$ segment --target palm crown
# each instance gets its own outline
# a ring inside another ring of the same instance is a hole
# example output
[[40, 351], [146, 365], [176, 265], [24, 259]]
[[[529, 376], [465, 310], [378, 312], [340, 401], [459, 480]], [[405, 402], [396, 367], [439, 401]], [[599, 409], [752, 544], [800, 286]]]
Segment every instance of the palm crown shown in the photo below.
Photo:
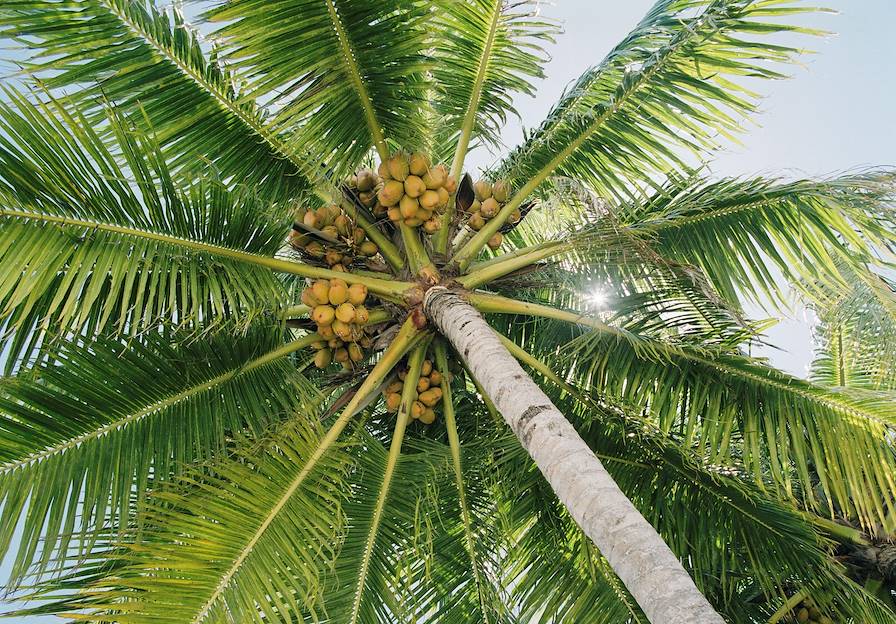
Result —
[[[791, 0], [661, 0], [611, 53], [570, 86], [543, 121], [474, 184], [462, 167], [469, 148], [494, 144], [518, 94], [532, 93], [557, 28], [526, 2], [499, 0], [221, 0], [205, 11], [205, 40], [174, 11], [131, 0], [7, 0], [0, 8], [0, 35], [25, 49], [23, 88], [7, 87], [0, 108], [0, 303], [6, 376], [0, 394], [0, 545], [16, 551], [10, 587], [40, 602], [18, 613], [55, 613], [96, 622], [671, 622], [683, 576], [662, 566], [633, 575], [629, 564], [655, 547], [643, 519], [644, 553], [619, 551], [594, 500], [589, 480], [560, 477], [579, 465], [547, 451], [545, 434], [588, 447], [583, 466], [621, 490], [660, 535], [712, 606], [686, 621], [785, 621], [891, 622], [893, 572], [880, 541], [894, 528], [893, 375], [896, 298], [884, 274], [892, 231], [893, 173], [879, 169], [823, 180], [707, 179], [699, 167], [756, 106], [743, 78], [776, 78], [797, 51], [774, 38], [781, 33], [819, 34], [795, 24], [806, 8]], [[743, 317], [742, 300], [781, 301], [794, 286], [822, 318], [811, 382], [791, 377], [746, 354], [764, 327]], [[589, 307], [586, 291], [598, 283], [616, 292], [610, 312]], [[540, 386], [505, 365], [504, 356], [518, 360]], [[557, 428], [557, 409], [575, 428]]]

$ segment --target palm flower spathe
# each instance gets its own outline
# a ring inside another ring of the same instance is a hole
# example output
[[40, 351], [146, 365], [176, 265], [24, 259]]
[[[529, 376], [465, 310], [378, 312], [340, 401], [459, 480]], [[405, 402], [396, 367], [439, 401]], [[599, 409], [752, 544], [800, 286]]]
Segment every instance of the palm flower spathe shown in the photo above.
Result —
[[[516, 96], [533, 93], [556, 29], [530, 2], [502, 0], [216, 0], [205, 3], [199, 29], [149, 0], [7, 1], [0, 6], [0, 35], [22, 49], [21, 72], [5, 89], [0, 109], [0, 298], [5, 378], [0, 389], [0, 546], [15, 553], [9, 589], [35, 601], [16, 613], [50, 613], [95, 622], [652, 622], [894, 622], [888, 540], [895, 528], [891, 333], [896, 303], [886, 272], [893, 229], [894, 173], [879, 169], [822, 180], [707, 179], [700, 166], [756, 107], [742, 77], [775, 79], [798, 51], [783, 41], [819, 33], [795, 24], [808, 9], [793, 0], [661, 0], [611, 53], [570, 86], [540, 125], [476, 180], [463, 167], [471, 148], [495, 145]], [[819, 354], [810, 382], [789, 376], [748, 355], [764, 326], [743, 318], [743, 301], [783, 302], [791, 285], [819, 312]], [[614, 294], [610, 310], [591, 310], [586, 293], [596, 283]]]

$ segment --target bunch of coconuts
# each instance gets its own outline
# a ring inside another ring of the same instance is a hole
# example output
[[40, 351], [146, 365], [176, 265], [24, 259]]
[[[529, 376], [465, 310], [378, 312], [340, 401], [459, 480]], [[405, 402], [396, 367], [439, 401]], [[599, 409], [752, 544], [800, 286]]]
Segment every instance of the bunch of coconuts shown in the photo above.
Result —
[[289, 243], [295, 249], [315, 259], [323, 261], [333, 270], [346, 272], [357, 257], [372, 258], [379, 253], [379, 248], [373, 241], [367, 240], [364, 230], [356, 226], [337, 204], [318, 207], [314, 210], [301, 207], [296, 210], [295, 220], [311, 230], [319, 232], [319, 236], [293, 228], [289, 235]]
[[[378, 166], [378, 173], [382, 183], [377, 193], [377, 204], [374, 209], [374, 214], [386, 213], [391, 221], [397, 225], [402, 223], [412, 228], [422, 227], [427, 234], [433, 234], [440, 229], [442, 216], [457, 188], [457, 183], [444, 165], [432, 166], [428, 156], [417, 152], [409, 154], [399, 151]], [[365, 172], [365, 188], [368, 179]]]
[[[425, 359], [422, 364], [419, 378], [416, 389], [417, 396], [412, 405], [410, 413], [411, 419], [418, 420], [424, 424], [429, 425], [435, 421], [436, 417], [435, 409], [440, 403], [442, 396], [441, 384], [443, 377], [442, 373], [435, 369], [431, 360]], [[397, 412], [400, 406], [405, 381], [410, 371], [407, 367], [399, 371], [398, 378], [387, 386], [383, 393], [387, 410], [391, 412]]]
[[833, 624], [833, 620], [822, 614], [812, 599], [807, 597], [798, 606], [793, 609], [792, 614], [794, 621], [803, 624]]
[[[479, 231], [490, 220], [498, 214], [511, 195], [511, 188], [508, 182], [499, 179], [493, 183], [486, 180], [479, 180], [473, 186], [475, 198], [468, 210], [469, 214], [467, 224], [472, 230]], [[497, 250], [503, 242], [503, 236], [500, 232], [496, 232], [487, 243], [490, 249]], [[521, 218], [521, 212], [517, 208], [508, 219], [509, 224], [517, 224]]]
[[311, 317], [317, 326], [317, 333], [324, 339], [311, 345], [316, 351], [314, 365], [321, 369], [325, 369], [334, 361], [342, 365], [344, 370], [352, 370], [357, 363], [365, 359], [365, 350], [373, 343], [364, 326], [369, 321], [369, 312], [364, 305], [368, 294], [367, 287], [359, 283], [348, 286], [346, 282], [340, 279], [317, 280], [302, 292], [301, 301], [306, 305], [312, 308]]

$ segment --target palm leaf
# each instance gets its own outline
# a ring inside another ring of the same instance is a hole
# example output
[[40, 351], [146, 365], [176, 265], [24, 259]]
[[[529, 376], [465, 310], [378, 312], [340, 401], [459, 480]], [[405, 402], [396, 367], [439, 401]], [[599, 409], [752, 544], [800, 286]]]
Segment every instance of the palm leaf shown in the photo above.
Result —
[[[563, 378], [574, 380], [579, 387], [644, 412], [663, 433], [680, 435], [682, 442], [714, 463], [742, 466], [760, 482], [769, 474], [779, 495], [796, 498], [811, 508], [825, 507], [833, 514], [835, 507], [858, 515], [865, 523], [886, 522], [892, 505], [895, 461], [886, 439], [896, 419], [891, 402], [877, 396], [847, 397], [777, 371], [763, 363], [733, 352], [730, 348], [704, 347], [686, 337], [658, 339], [597, 321], [580, 312], [565, 313], [546, 307], [529, 310], [573, 323], [585, 323], [594, 329], [586, 334], [569, 327], [559, 331], [549, 324], [533, 321], [526, 324], [495, 320], [498, 330], [543, 359]], [[501, 311], [496, 299], [472, 295], [473, 304], [487, 312]]]
[[425, 134], [420, 109], [426, 98], [425, 72], [429, 64], [425, 54], [425, 21], [428, 12], [423, 4], [394, 0], [373, 3], [353, 0], [259, 2], [255, 0], [231, 0], [207, 11], [209, 20], [226, 22], [214, 35], [223, 41], [223, 56], [248, 84], [252, 97], [269, 99], [278, 112], [272, 123], [291, 132], [289, 143], [295, 149], [309, 149], [309, 160], [328, 163], [335, 173], [343, 174], [359, 164], [372, 145], [383, 159], [389, 156], [386, 137], [401, 146], [413, 146]]
[[0, 545], [4, 554], [12, 544], [17, 526], [22, 530], [17, 546], [13, 576], [18, 580], [36, 556], [45, 567], [55, 552], [66, 553], [71, 539], [83, 537], [94, 529], [127, 524], [133, 499], [140, 505], [149, 486], [181, 473], [189, 464], [210, 459], [223, 449], [229, 436], [245, 431], [259, 434], [285, 411], [297, 409], [317, 393], [285, 358], [311, 341], [308, 337], [284, 344], [280, 328], [261, 325], [237, 336], [225, 331], [200, 339], [162, 333], [147, 334], [141, 342], [107, 338], [64, 342], [47, 362], [26, 379], [4, 378], [1, 397], [0, 486], [4, 504], [0, 524]]
[[161, 12], [152, 2], [124, 0], [78, 0], [74, 2], [15, 0], [0, 6], [0, 37], [17, 42], [30, 55], [23, 64], [27, 71], [37, 76], [49, 89], [70, 91], [85, 112], [98, 111], [104, 101], [112, 101], [122, 112], [132, 112], [144, 131], [154, 131], [173, 170], [210, 169], [223, 180], [231, 180], [277, 196], [292, 196], [309, 189], [309, 180], [316, 180], [322, 173], [301, 160], [301, 152], [288, 146], [288, 139], [269, 124], [253, 100], [238, 90], [229, 71], [207, 58], [197, 34], [184, 21], [176, 10]]
[[705, 181], [698, 178], [674, 181], [643, 205], [621, 210], [618, 216], [638, 236], [644, 236], [661, 256], [672, 261], [696, 265], [728, 301], [735, 301], [744, 296], [785, 304], [788, 297], [770, 266], [774, 266], [787, 282], [815, 299], [822, 295], [816, 291], [829, 279], [832, 283], [828, 289], [845, 287], [849, 277], [843, 272], [861, 266], [889, 243], [893, 217], [892, 209], [896, 179], [891, 171], [878, 171], [817, 181], [783, 182], [771, 179]]
[[38, 608], [41, 613], [69, 614], [81, 610], [80, 617], [97, 622], [139, 622], [164, 624], [235, 621], [246, 622], [288, 621], [290, 615], [308, 610], [319, 615], [323, 564], [334, 556], [343, 526], [341, 502], [346, 493], [343, 480], [351, 460], [342, 450], [332, 449], [311, 468], [307, 463], [321, 443], [323, 431], [309, 412], [304, 412], [260, 442], [240, 445], [231, 458], [214, 463], [210, 474], [191, 473], [155, 494], [142, 519], [142, 530], [113, 546], [111, 552], [83, 567], [66, 567], [68, 576], [78, 577], [79, 593], [65, 592], [65, 585], [50, 580], [40, 585], [30, 598], [50, 601]]
[[787, 0], [733, 3], [726, 0], [659, 0], [636, 28], [599, 65], [585, 73], [562, 97], [539, 128], [498, 167], [497, 175], [510, 179], [516, 188], [535, 189], [548, 175], [557, 174], [588, 182], [601, 196], [629, 197], [631, 182], [649, 182], [649, 174], [682, 167], [682, 150], [699, 156], [717, 145], [717, 136], [728, 137], [739, 131], [739, 118], [755, 110], [756, 96], [733, 81], [742, 78], [781, 78], [773, 65], [789, 61], [797, 49], [764, 42], [760, 38], [784, 32], [812, 33], [807, 29], [769, 21], [787, 10], [794, 13], [804, 10]]
[[499, 131], [509, 115], [518, 115], [512, 100], [522, 94], [534, 96], [532, 80], [544, 78], [543, 67], [548, 57], [541, 46], [552, 41], [557, 29], [555, 25], [539, 15], [539, 6], [528, 1], [510, 0], [476, 0], [472, 2], [446, 2], [439, 5], [432, 20], [432, 28], [439, 33], [433, 38], [435, 63], [432, 73], [436, 87], [433, 108], [444, 131], [438, 136], [436, 153], [447, 160], [456, 149], [451, 172], [460, 180], [465, 155], [471, 140], [475, 138], [480, 143], [494, 145], [499, 143]]
[[[94, 333], [108, 326], [135, 332], [162, 318], [181, 323], [214, 321], [238, 310], [248, 314], [285, 302], [286, 291], [267, 265], [292, 265], [270, 258], [280, 246], [288, 222], [271, 216], [267, 207], [252, 195], [232, 194], [217, 183], [197, 181], [185, 189], [176, 187], [152, 142], [114, 115], [110, 117], [117, 138], [112, 148], [92, 130], [88, 121], [57, 101], [34, 104], [12, 92], [15, 105], [0, 105], [0, 215], [0, 301], [7, 328], [20, 332], [13, 360], [28, 353], [29, 341], [52, 324], [59, 335], [89, 327]], [[113, 148], [127, 164], [120, 165]]]

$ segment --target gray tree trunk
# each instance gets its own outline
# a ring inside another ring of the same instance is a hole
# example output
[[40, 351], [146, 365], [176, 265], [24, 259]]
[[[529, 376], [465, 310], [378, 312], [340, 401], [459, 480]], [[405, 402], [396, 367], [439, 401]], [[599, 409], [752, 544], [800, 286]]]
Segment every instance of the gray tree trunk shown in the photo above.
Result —
[[680, 562], [651, 525], [641, 515], [572, 426], [522, 368], [475, 309], [460, 297], [441, 286], [427, 291], [424, 304], [426, 314], [464, 359], [469, 369], [517, 436], [573, 518], [598, 548], [625, 585], [652, 624], [725, 624], [700, 592]]

